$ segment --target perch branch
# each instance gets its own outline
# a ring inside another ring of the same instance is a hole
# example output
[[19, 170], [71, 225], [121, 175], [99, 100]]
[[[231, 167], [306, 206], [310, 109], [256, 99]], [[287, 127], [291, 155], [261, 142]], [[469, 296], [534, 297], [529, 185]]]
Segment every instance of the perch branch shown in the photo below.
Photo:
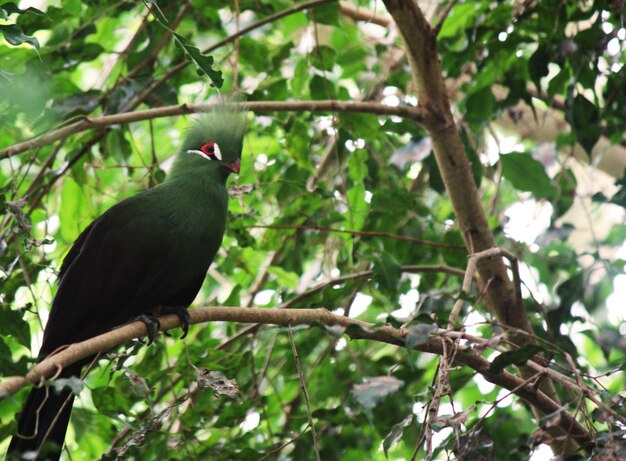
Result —
[[[190, 310], [190, 323], [194, 324], [212, 321], [223, 321], [243, 323], [260, 323], [284, 326], [307, 325], [317, 322], [325, 325], [346, 328], [344, 333], [353, 340], [363, 339], [377, 341], [404, 347], [407, 330], [385, 326], [376, 326], [370, 323], [334, 314], [326, 309], [283, 309], [223, 307], [205, 307]], [[37, 383], [56, 374], [58, 370], [87, 357], [106, 352], [119, 345], [146, 334], [146, 325], [141, 322], [135, 322], [79, 343], [72, 344], [60, 352], [48, 357], [33, 367], [25, 377], [8, 377], [0, 385], [0, 395], [11, 395], [30, 384]], [[458, 348], [454, 361], [468, 366], [483, 376], [487, 381], [512, 391], [545, 414], [553, 413], [560, 409], [561, 405], [536, 388], [525, 384], [523, 380], [505, 371], [497, 373], [489, 370], [490, 362], [469, 348]], [[581, 444], [593, 444], [593, 436], [568, 412], [562, 412], [558, 426]], [[441, 334], [446, 331], [439, 331], [431, 335], [428, 341], [415, 347], [416, 350], [441, 355], [443, 351]], [[180, 326], [180, 320], [175, 314], [160, 317], [161, 331], [169, 330]]]
[[[122, 125], [156, 118], [205, 112], [214, 107], [217, 103], [206, 103], [202, 104], [184, 104], [96, 117], [85, 117], [74, 123], [2, 149], [0, 149], [0, 159], [8, 158], [23, 152], [47, 145], [74, 134], [93, 129], [106, 127], [114, 125]], [[290, 112], [310, 111], [315, 112], [349, 112], [368, 113], [387, 116], [396, 116], [411, 119], [418, 123], [422, 122], [424, 115], [422, 109], [408, 106], [390, 106], [383, 104], [371, 102], [361, 102], [326, 100], [317, 101], [268, 101], [250, 102], [245, 104], [246, 109], [256, 113], [285, 111]]]

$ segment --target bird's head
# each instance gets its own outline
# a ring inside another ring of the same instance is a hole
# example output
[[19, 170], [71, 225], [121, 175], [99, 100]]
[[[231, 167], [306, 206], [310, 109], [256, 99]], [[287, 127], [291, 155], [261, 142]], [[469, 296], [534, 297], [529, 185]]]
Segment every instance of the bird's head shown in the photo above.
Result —
[[180, 155], [174, 165], [174, 170], [185, 168], [191, 169], [208, 167], [212, 170], [220, 171], [225, 178], [230, 172], [239, 173], [240, 169], [240, 161], [246, 124], [246, 113], [234, 103], [229, 105], [219, 105], [213, 110], [203, 114], [192, 123], [182, 147]]

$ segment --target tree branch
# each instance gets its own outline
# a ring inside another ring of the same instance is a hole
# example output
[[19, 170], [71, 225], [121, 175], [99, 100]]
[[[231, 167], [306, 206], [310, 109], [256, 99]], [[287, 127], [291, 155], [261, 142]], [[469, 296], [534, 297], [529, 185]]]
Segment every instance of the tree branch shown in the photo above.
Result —
[[[469, 252], [478, 253], [497, 246], [483, 210], [468, 158], [452, 113], [449, 96], [445, 84], [437, 50], [436, 33], [430, 26], [415, 0], [382, 0], [396, 23], [404, 40], [420, 107], [425, 108], [428, 115], [422, 122], [431, 137], [436, 161], [455, 212], [455, 216]], [[476, 262], [480, 286], [488, 306], [500, 322], [513, 328], [506, 333], [517, 346], [535, 342], [531, 325], [523, 304], [516, 296], [516, 290], [508, 275], [502, 257], [483, 258]], [[569, 454], [577, 449], [576, 443], [567, 438], [563, 442], [563, 436], [568, 436], [568, 431], [563, 433], [548, 428], [554, 437], [553, 449], [558, 454]], [[545, 378], [540, 385], [541, 389], [558, 402], [558, 397], [551, 381]], [[526, 379], [537, 373], [526, 367], [520, 367], [521, 375]], [[528, 335], [518, 334], [516, 330], [527, 331]]]
[[382, 27], [388, 27], [392, 19], [385, 15], [380, 14], [380, 12], [374, 11], [360, 6], [356, 6], [349, 2], [344, 1], [340, 1], [340, 13], [356, 21], [359, 21], [376, 24]]
[[347, 233], [355, 236], [378, 237], [391, 238], [391, 239], [407, 241], [428, 246], [463, 250], [465, 247], [461, 245], [449, 244], [421, 239], [384, 232], [378, 231], [361, 231], [313, 225], [282, 225], [278, 224], [274, 225], [262, 225], [257, 225], [245, 226], [249, 228], [282, 229], [291, 230], [315, 230], [323, 232], [340, 233]]
[[[287, 300], [280, 305], [277, 309], [292, 309], [292, 306], [296, 305], [303, 300], [313, 296], [330, 286], [344, 283], [350, 281], [367, 278], [372, 275], [373, 270], [364, 270], [359, 272], [349, 274], [328, 280], [320, 282], [292, 298]], [[461, 277], [464, 277], [465, 273], [462, 269], [440, 264], [441, 265], [405, 265], [401, 266], [401, 271], [407, 273], [425, 273], [442, 272]], [[263, 324], [254, 324], [242, 329], [232, 336], [220, 343], [219, 348], [221, 349], [225, 348], [242, 337], [256, 332]], [[348, 315], [347, 310], [345, 315]]]
[[318, 438], [313, 419], [309, 396], [304, 375], [293, 336], [291, 325], [288, 326], [288, 331], [294, 359], [300, 380], [301, 388], [305, 401], [309, 423], [311, 430], [314, 447], [317, 461], [321, 461]]
[[[407, 330], [394, 328], [389, 326], [377, 326], [370, 323], [334, 314], [324, 308], [312, 309], [288, 309], [221, 307], [204, 307], [190, 310], [190, 323], [194, 324], [215, 321], [273, 324], [282, 326], [309, 325], [316, 322], [329, 326], [337, 326], [345, 328], [344, 334], [353, 339], [366, 339], [404, 347]], [[0, 396], [11, 395], [30, 384], [39, 382], [56, 374], [58, 370], [87, 357], [100, 353], [105, 353], [117, 346], [136, 338], [143, 336], [147, 333], [145, 324], [141, 322], [135, 322], [79, 343], [73, 344], [35, 365], [25, 377], [9, 377], [0, 384]], [[554, 401], [544, 393], [508, 372], [495, 373], [489, 370], [490, 362], [469, 347], [459, 347], [455, 357], [455, 361], [466, 365], [478, 372], [487, 380], [514, 393], [546, 414], [553, 413], [561, 409], [561, 405]], [[589, 444], [594, 443], [591, 435], [569, 412], [561, 412], [559, 427], [580, 443]], [[443, 351], [443, 341], [459, 335], [445, 330], [437, 330], [426, 343], [415, 346], [416, 350], [441, 355]], [[180, 319], [175, 315], [168, 315], [160, 318], [160, 331], [166, 331], [180, 326]]]
[[[0, 159], [8, 158], [23, 152], [49, 144], [74, 134], [93, 129], [117, 125], [122, 125], [140, 121], [165, 117], [205, 112], [215, 107], [219, 103], [204, 103], [202, 104], [184, 104], [96, 117], [85, 117], [81, 120], [64, 127], [13, 145], [0, 150]], [[300, 112], [304, 111], [319, 112], [347, 112], [368, 113], [386, 116], [397, 116], [410, 119], [420, 124], [424, 117], [423, 109], [407, 106], [390, 106], [380, 103], [324, 100], [316, 101], [270, 101], [250, 102], [245, 104], [246, 109], [255, 113], [274, 112]]]
[[[371, 277], [373, 270], [364, 270], [359, 272], [349, 274], [328, 280], [322, 281], [313, 286], [307, 290], [299, 294], [293, 298], [286, 301], [280, 306], [281, 309], [290, 308], [305, 299], [315, 295], [329, 286], [338, 285], [350, 281]], [[453, 275], [463, 277], [466, 273], [461, 269], [445, 265], [404, 265], [400, 267], [402, 272], [409, 273], [427, 273], [444, 272]]]
[[[337, 0], [313, 0], [276, 13], [248, 26], [202, 50], [203, 55], [209, 53], [229, 43], [236, 41], [242, 36], [265, 25], [292, 14], [308, 9], [312, 9], [327, 3], [333, 2]], [[154, 92], [164, 83], [190, 64], [190, 61], [184, 60], [173, 66], [158, 80], [149, 87], [140, 95], [132, 100], [128, 106], [131, 110], [138, 106], [140, 102], [144, 100]]]

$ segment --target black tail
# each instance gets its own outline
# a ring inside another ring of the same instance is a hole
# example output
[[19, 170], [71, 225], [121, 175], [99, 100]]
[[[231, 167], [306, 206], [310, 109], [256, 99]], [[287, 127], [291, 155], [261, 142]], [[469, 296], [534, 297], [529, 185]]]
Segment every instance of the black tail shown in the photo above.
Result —
[[[59, 459], [63, 445], [72, 407], [74, 396], [70, 389], [65, 388], [57, 394], [53, 388], [47, 386], [32, 388], [22, 411], [18, 423], [17, 434], [13, 436], [8, 449], [7, 460], [20, 460], [25, 453], [30, 452], [38, 453], [36, 457], [28, 457], [29, 460], [44, 461], [55, 461]], [[81, 364], [71, 366], [63, 370], [59, 377], [64, 378], [75, 376], [80, 376]]]

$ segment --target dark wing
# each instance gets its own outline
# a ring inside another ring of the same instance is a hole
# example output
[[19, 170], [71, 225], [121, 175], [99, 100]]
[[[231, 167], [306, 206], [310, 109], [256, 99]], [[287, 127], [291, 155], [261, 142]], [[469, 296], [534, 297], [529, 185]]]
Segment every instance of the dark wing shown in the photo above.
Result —
[[[140, 200], [133, 198], [116, 205], [96, 220], [80, 235], [65, 259], [61, 268], [59, 286], [44, 333], [41, 355], [46, 355], [60, 346], [85, 339], [107, 331], [157, 306], [175, 301], [188, 305], [199, 289], [212, 257], [181, 251], [179, 239], [164, 215]], [[189, 255], [203, 262], [194, 265], [189, 263]]]
[[93, 228], [97, 223], [101, 217], [99, 217], [93, 221], [82, 231], [78, 237], [74, 242], [71, 247], [64, 259], [58, 274], [58, 278], [59, 284], [62, 279], [68, 268], [75, 259], [80, 253], [82, 249], [84, 244]]

